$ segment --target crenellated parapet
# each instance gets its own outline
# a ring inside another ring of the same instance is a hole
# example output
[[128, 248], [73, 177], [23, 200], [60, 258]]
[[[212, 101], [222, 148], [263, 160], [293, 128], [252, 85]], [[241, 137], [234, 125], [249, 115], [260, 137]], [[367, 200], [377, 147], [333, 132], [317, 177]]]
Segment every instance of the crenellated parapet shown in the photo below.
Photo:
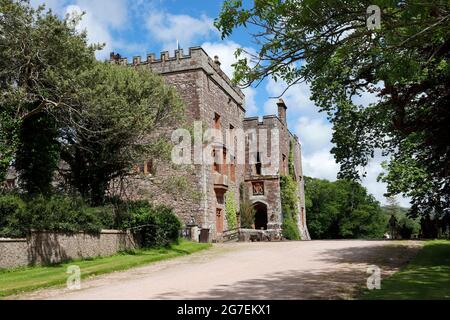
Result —
[[132, 61], [113, 52], [110, 56], [110, 63], [115, 63], [121, 65], [136, 67], [142, 66], [146, 66], [151, 68], [153, 72], [163, 75], [174, 73], [202, 70], [221, 87], [235, 100], [237, 104], [243, 107], [244, 99], [244, 94], [238, 87], [234, 85], [227, 75], [221, 70], [219, 58], [216, 55], [213, 60], [201, 47], [190, 47], [187, 53], [182, 49], [175, 50], [172, 57], [168, 51], [161, 52], [158, 58], [154, 53], [149, 53], [145, 59], [140, 56], [134, 56]]

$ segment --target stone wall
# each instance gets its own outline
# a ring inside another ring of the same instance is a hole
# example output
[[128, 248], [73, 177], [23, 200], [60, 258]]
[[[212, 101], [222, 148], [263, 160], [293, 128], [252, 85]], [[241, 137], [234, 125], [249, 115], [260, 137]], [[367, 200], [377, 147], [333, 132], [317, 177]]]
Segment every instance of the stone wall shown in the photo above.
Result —
[[0, 269], [13, 268], [18, 267], [27, 266], [29, 262], [28, 257], [28, 248], [27, 239], [0, 239]]
[[0, 269], [21, 267], [36, 264], [47, 264], [63, 262], [72, 259], [89, 258], [101, 256], [109, 256], [121, 251], [136, 249], [138, 246], [138, 240], [130, 233], [113, 230], [104, 230], [97, 235], [88, 234], [83, 232], [71, 234], [56, 233], [48, 232], [32, 232], [27, 239], [0, 239]]

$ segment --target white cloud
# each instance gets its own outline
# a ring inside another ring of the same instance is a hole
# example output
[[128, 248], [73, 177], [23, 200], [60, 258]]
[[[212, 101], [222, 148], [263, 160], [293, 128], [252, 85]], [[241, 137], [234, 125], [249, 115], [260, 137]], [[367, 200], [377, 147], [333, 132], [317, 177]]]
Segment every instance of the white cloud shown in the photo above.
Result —
[[93, 1], [85, 0], [77, 0], [73, 1], [63, 0], [32, 0], [31, 5], [35, 7], [45, 3], [47, 9], [50, 9], [63, 18], [67, 14], [78, 14], [85, 13], [77, 28], [79, 31], [86, 30], [89, 43], [105, 43], [104, 49], [96, 54], [98, 59], [103, 59], [108, 57], [110, 51], [121, 43], [112, 36], [113, 31], [122, 29], [127, 25], [129, 13], [128, 9], [127, 0], [97, 0]]
[[330, 154], [329, 149], [326, 148], [309, 154], [303, 152], [303, 171], [304, 175], [311, 177], [330, 180], [331, 181], [335, 181], [337, 177], [337, 173], [339, 170], [339, 165], [335, 161], [332, 155]]
[[[291, 87], [284, 93], [282, 97], [288, 107], [287, 114], [288, 118], [300, 115], [303, 116], [316, 117], [320, 116], [314, 102], [310, 100], [311, 92], [308, 83], [301, 83]], [[277, 97], [281, 95], [287, 86], [286, 82], [280, 81], [274, 81], [271, 77], [266, 84], [266, 90], [270, 97]], [[264, 106], [264, 112], [267, 114], [276, 114], [277, 110], [276, 99], [272, 98], [267, 101]]]
[[61, 14], [64, 12], [64, 8], [67, 4], [67, 0], [31, 0], [30, 2], [31, 6], [35, 8], [41, 5], [45, 5], [46, 10], [51, 9], [54, 13]]
[[296, 126], [294, 127], [294, 131], [299, 137], [302, 144], [304, 150], [308, 152], [312, 152], [316, 150], [327, 148], [329, 150], [331, 149], [332, 129], [332, 125], [327, 121], [321, 118], [313, 119], [305, 117], [298, 118]]
[[[202, 47], [211, 57], [218, 56], [221, 63], [221, 68], [227, 76], [231, 79], [233, 76], [233, 69], [232, 65], [237, 62], [237, 60], [234, 54], [236, 50], [241, 47], [238, 43], [231, 41], [227, 41], [223, 42], [207, 42], [202, 44]], [[249, 87], [242, 90], [244, 91], [245, 97], [246, 116], [255, 116], [258, 112], [258, 108], [255, 99], [257, 92], [255, 88]], [[246, 47], [242, 48], [248, 52], [254, 52], [254, 49]]]
[[105, 0], [95, 1], [77, 0], [73, 4], [66, 7], [65, 12], [67, 14], [78, 14], [86, 12], [78, 26], [78, 30], [87, 30], [88, 39], [89, 43], [98, 43], [105, 44], [104, 49], [96, 53], [97, 58], [104, 59], [108, 57], [109, 53], [115, 47], [116, 41], [112, 34], [113, 30], [122, 28], [126, 25], [128, 14], [126, 0]]
[[201, 15], [199, 18], [195, 18], [188, 15], [175, 15], [161, 11], [153, 10], [147, 18], [147, 27], [153, 38], [161, 42], [164, 50], [175, 50], [177, 39], [183, 48], [197, 45], [199, 44], [194, 42], [202, 39], [209, 38], [213, 33], [217, 32], [213, 24], [213, 19], [205, 15]]

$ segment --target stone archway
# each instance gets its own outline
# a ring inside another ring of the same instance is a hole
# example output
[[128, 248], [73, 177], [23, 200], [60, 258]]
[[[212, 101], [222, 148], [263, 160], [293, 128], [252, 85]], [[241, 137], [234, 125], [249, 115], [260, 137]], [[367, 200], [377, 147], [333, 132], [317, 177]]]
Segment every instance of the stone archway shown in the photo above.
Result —
[[262, 230], [267, 230], [268, 218], [268, 210], [267, 205], [261, 202], [257, 202], [253, 204], [253, 206], [255, 210], [255, 229], [259, 230], [264, 229]]

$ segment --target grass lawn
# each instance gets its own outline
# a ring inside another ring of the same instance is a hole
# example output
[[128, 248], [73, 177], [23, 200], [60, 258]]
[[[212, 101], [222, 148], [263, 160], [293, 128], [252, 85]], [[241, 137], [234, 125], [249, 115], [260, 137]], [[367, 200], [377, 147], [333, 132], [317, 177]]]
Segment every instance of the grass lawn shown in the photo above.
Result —
[[363, 299], [412, 299], [416, 300], [421, 299], [450, 299], [450, 241], [435, 240], [426, 242], [423, 248], [411, 262], [411, 263], [390, 277], [382, 281], [380, 290], [365, 291], [361, 297]]
[[158, 261], [172, 258], [193, 253], [205, 249], [210, 248], [210, 244], [197, 243], [181, 240], [179, 245], [174, 245], [170, 248], [138, 250], [131, 253], [121, 253], [113, 256], [105, 257], [101, 257], [90, 259], [78, 260], [56, 265], [41, 267], [30, 267], [11, 270], [0, 270], [0, 297], [52, 286], [65, 285], [69, 275], [66, 272], [68, 266], [73, 265], [79, 266], [81, 270], [81, 277], [85, 278], [90, 276], [113, 272], [147, 264]]

